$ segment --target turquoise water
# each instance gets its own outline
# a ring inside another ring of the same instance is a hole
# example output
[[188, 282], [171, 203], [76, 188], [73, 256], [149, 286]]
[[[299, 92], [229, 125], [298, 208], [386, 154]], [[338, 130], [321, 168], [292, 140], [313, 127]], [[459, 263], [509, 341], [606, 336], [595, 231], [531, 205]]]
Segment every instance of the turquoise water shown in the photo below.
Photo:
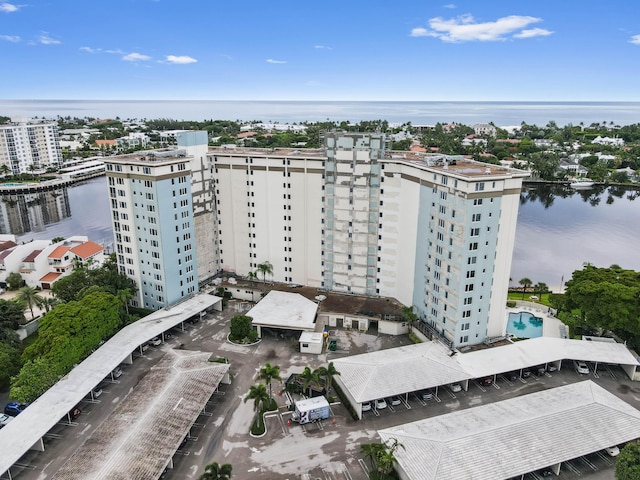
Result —
[[534, 338], [541, 337], [543, 332], [543, 319], [535, 316], [528, 312], [517, 312], [513, 313], [509, 313], [509, 317], [507, 327], [507, 332], [519, 338]]
[[4, 183], [0, 185], [7, 187], [22, 186], [27, 185], [24, 183]]

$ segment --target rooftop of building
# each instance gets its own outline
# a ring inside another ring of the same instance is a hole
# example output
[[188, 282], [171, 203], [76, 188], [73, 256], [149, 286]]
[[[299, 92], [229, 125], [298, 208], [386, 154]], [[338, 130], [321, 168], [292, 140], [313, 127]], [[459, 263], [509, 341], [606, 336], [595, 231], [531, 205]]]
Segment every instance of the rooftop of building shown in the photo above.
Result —
[[169, 163], [178, 160], [184, 161], [187, 152], [183, 149], [177, 148], [166, 148], [164, 149], [160, 149], [144, 151], [141, 151], [130, 154], [121, 155], [105, 158], [105, 163], [128, 163], [150, 165], [156, 165], [164, 163]]
[[269, 157], [284, 157], [288, 156], [297, 157], [306, 157], [321, 158], [326, 157], [324, 149], [305, 149], [290, 147], [292, 148], [259, 148], [230, 146], [226, 145], [227, 146], [213, 147], [209, 147], [208, 153], [212, 155], [218, 154], [231, 155], [249, 155]]

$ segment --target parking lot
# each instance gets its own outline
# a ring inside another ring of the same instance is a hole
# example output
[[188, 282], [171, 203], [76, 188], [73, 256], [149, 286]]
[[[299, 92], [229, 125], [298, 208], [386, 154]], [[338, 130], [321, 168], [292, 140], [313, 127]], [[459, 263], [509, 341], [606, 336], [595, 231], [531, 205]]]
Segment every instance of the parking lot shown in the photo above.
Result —
[[[231, 385], [223, 385], [207, 404], [206, 412], [198, 418], [186, 442], [174, 457], [174, 469], [167, 472], [166, 479], [189, 479], [198, 477], [209, 462], [230, 463], [233, 467], [233, 478], [245, 479], [299, 478], [333, 480], [366, 480], [368, 464], [360, 453], [360, 444], [379, 441], [376, 430], [563, 385], [589, 378], [637, 408], [640, 408], [640, 387], [628, 379], [621, 368], [599, 366], [597, 377], [591, 364], [589, 375], [578, 375], [571, 362], [565, 362], [559, 371], [512, 381], [505, 375], [499, 375], [491, 385], [483, 385], [478, 381], [470, 381], [468, 390], [456, 392], [442, 386], [431, 398], [413, 392], [402, 397], [399, 405], [387, 400], [385, 408], [376, 408], [375, 402], [360, 422], [353, 420], [342, 404], [331, 405], [332, 416], [327, 420], [302, 426], [292, 422], [285, 395], [281, 395], [281, 385], [274, 381], [273, 389], [280, 411], [266, 415], [267, 434], [260, 438], [250, 437], [249, 430], [254, 414], [252, 401], [244, 402], [245, 395], [256, 380], [256, 374], [266, 362], [280, 366], [280, 375], [284, 380], [292, 373], [299, 373], [307, 366], [314, 369], [336, 358], [411, 343], [406, 336], [381, 336], [343, 330], [334, 333], [338, 341], [338, 350], [318, 355], [297, 353], [295, 341], [269, 336], [256, 345], [243, 347], [226, 342], [230, 317], [238, 313], [232, 301], [224, 312], [207, 315], [203, 320], [158, 346], [151, 346], [130, 365], [123, 365], [123, 375], [114, 380], [105, 380], [102, 394], [93, 401], [88, 397], [80, 404], [83, 413], [70, 424], [61, 421], [45, 440], [46, 452], [30, 452], [20, 461], [24, 468], [14, 478], [35, 479], [50, 478], [117, 405], [122, 402], [151, 367], [157, 363], [167, 349], [178, 348], [211, 352], [229, 359], [233, 381]], [[613, 479], [613, 459], [602, 452], [564, 463], [560, 478]], [[543, 478], [541, 472], [527, 475], [528, 479]]]

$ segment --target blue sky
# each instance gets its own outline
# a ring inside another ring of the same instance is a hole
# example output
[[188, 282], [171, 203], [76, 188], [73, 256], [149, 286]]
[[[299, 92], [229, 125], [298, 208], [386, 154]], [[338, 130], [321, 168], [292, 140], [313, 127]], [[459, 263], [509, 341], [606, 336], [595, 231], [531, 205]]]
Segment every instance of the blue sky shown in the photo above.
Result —
[[0, 2], [0, 99], [158, 99], [265, 100], [425, 100], [640, 101], [640, 2], [633, 0], [500, 0], [447, 2], [398, 0], [296, 2], [189, 0], [35, 0]]

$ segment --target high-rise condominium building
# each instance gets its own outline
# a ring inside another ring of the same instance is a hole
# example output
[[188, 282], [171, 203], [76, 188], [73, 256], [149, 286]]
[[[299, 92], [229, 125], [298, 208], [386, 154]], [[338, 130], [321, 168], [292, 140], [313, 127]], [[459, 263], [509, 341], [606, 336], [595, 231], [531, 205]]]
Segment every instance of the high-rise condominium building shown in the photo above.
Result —
[[[391, 297], [414, 307], [419, 317], [457, 346], [479, 343], [486, 337], [502, 334], [504, 313], [522, 179], [528, 176], [525, 172], [477, 162], [458, 156], [386, 151], [384, 134], [327, 133], [323, 150], [217, 148], [206, 150], [206, 135], [188, 131], [178, 143], [185, 153], [186, 176], [191, 186], [191, 228], [195, 228], [194, 244], [197, 254], [196, 284], [222, 271], [243, 275], [256, 271], [259, 263], [271, 262], [275, 281], [308, 285], [335, 292]], [[122, 231], [116, 230], [116, 245], [123, 245], [121, 268], [134, 272], [138, 263], [148, 270], [149, 260], [128, 257]], [[161, 236], [167, 252], [183, 248], [171, 225]], [[190, 276], [180, 268], [163, 277], [165, 282], [181, 283]], [[176, 208], [171, 201], [160, 206], [158, 197], [154, 197], [158, 211], [168, 207], [170, 219]], [[142, 231], [134, 238], [146, 247], [150, 232]], [[133, 167], [133, 160], [116, 157], [112, 164]], [[114, 216], [122, 210], [118, 201], [118, 185], [115, 191]], [[150, 206], [134, 200], [134, 209]], [[107, 166], [109, 178], [114, 175]]]
[[29, 123], [25, 120], [20, 120], [7, 125], [0, 125], [0, 167], [6, 166], [9, 173], [18, 174], [45, 170], [50, 167], [60, 168], [63, 162], [62, 153], [59, 141], [57, 123]]

